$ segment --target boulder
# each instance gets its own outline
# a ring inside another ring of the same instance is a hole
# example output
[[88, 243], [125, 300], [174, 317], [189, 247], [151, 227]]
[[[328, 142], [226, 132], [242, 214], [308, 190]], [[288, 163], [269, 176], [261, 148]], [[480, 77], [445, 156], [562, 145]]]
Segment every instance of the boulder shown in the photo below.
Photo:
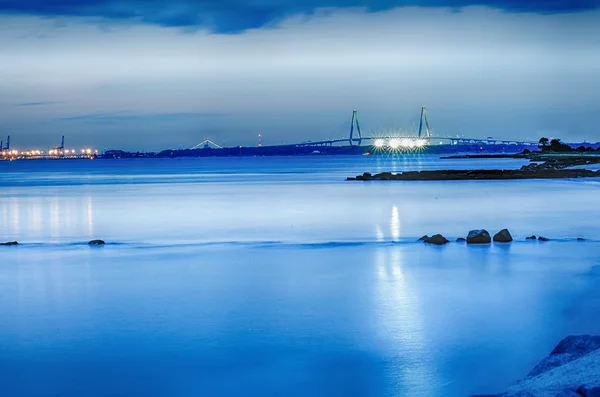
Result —
[[537, 240], [537, 237], [534, 235], [530, 235], [532, 236], [526, 237], [526, 240]]
[[578, 391], [566, 389], [558, 393], [555, 397], [582, 397], [582, 395], [578, 393]]
[[466, 242], [466, 239], [462, 237], [458, 237], [460, 238], [457, 238], [456, 242]]
[[419, 241], [426, 241], [430, 238], [429, 237], [428, 235], [426, 235], [422, 236], [422, 237], [417, 240]]
[[491, 243], [491, 236], [486, 230], [482, 229], [480, 230], [472, 230], [469, 232], [466, 240], [468, 244], [487, 244]]
[[497, 242], [507, 243], [513, 241], [513, 239], [508, 229], [502, 229], [502, 230], [495, 234], [492, 241]]
[[538, 364], [527, 376], [512, 386], [504, 393], [494, 395], [498, 397], [600, 397], [600, 336], [580, 335], [582, 336], [570, 336], [562, 340], [547, 357]]
[[569, 336], [562, 340], [554, 349], [549, 356], [540, 362], [528, 375], [529, 377], [536, 376], [551, 369], [562, 365], [574, 360], [591, 352], [600, 349], [600, 336], [580, 335], [582, 336]]
[[538, 240], [541, 241], [549, 241], [549, 239], [545, 237], [540, 236], [539, 238], [538, 236]]
[[16, 241], [12, 241], [10, 242], [0, 243], [0, 246], [11, 246], [18, 245], [18, 242]]
[[96, 240], [92, 240], [88, 242], [88, 245], [95, 246], [105, 245], [104, 244], [106, 243], [102, 240], [98, 240], [100, 239]]
[[584, 385], [580, 387], [577, 391], [579, 394], [579, 396], [590, 397], [600, 397], [600, 387], [588, 387]]
[[425, 243], [437, 245], [443, 245], [449, 242], [445, 237], [440, 234], [437, 234], [430, 237], [425, 240], [424, 239]]

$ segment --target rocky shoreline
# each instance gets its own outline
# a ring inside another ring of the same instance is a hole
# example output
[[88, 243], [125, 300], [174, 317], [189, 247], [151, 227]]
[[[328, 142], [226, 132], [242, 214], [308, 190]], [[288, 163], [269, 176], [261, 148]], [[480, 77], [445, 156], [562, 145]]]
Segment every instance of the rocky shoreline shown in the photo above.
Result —
[[570, 167], [593, 164], [599, 162], [600, 160], [596, 161], [588, 159], [561, 159], [551, 158], [540, 164], [534, 163], [522, 166], [519, 170], [446, 170], [424, 171], [413, 171], [396, 173], [386, 172], [373, 175], [367, 172], [355, 177], [349, 177], [345, 180], [351, 181], [394, 180], [414, 181], [419, 180], [437, 181], [446, 180], [496, 180], [519, 179], [539, 179], [562, 178], [579, 178], [600, 177], [600, 170], [576, 169], [568, 168]]
[[526, 377], [510, 387], [502, 394], [476, 395], [470, 397], [600, 397], [600, 336], [580, 335], [582, 336], [569, 336], [562, 340], [553, 350], [550, 355], [541, 361]]

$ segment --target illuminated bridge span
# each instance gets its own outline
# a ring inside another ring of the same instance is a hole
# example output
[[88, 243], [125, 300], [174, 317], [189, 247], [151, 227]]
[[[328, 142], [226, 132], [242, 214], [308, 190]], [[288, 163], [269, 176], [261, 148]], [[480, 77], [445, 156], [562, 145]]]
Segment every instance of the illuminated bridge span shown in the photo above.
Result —
[[511, 145], [523, 145], [538, 146], [538, 141], [497, 139], [491, 137], [483, 138], [451, 137], [445, 136], [432, 136], [427, 117], [427, 111], [424, 105], [421, 110], [421, 114], [418, 133], [416, 136], [398, 135], [373, 136], [369, 137], [362, 136], [359, 123], [357, 109], [353, 110], [350, 128], [350, 132], [348, 137], [339, 138], [317, 141], [307, 141], [295, 144], [285, 145], [288, 146], [305, 147], [310, 146], [331, 146], [335, 144], [339, 144], [360, 145], [364, 143], [380, 148], [388, 147], [392, 149], [407, 148], [414, 148], [423, 147], [434, 143], [455, 145], [460, 144], [465, 144], [494, 145], [498, 144]]

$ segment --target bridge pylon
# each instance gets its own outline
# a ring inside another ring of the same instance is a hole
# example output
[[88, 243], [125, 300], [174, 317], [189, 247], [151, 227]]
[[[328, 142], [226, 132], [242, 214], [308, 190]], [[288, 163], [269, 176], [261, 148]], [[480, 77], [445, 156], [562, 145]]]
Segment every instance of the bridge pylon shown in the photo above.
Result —
[[[429, 144], [431, 137], [430, 130], [427, 117], [427, 111], [425, 106], [422, 106], [418, 135], [419, 140], [420, 139], [425, 138]], [[426, 132], [425, 130], [425, 135], [423, 135], [423, 124], [425, 124]]]
[[[360, 146], [362, 141], [362, 137], [360, 129], [358, 117], [358, 113], [356, 109], [353, 110], [353, 111], [350, 129], [349, 142], [350, 146], [352, 146], [354, 141], [355, 140], [359, 141], [357, 142], [358, 146]], [[354, 131], [356, 125], [356, 130], [358, 135], [358, 139], [354, 138]]]

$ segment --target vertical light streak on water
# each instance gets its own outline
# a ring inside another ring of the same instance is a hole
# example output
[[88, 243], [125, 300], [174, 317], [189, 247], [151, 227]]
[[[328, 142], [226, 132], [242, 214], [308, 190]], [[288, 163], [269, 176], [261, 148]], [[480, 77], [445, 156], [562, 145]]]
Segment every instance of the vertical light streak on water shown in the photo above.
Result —
[[[73, 211], [75, 206], [71, 205], [68, 205], [68, 202], [72, 200], [63, 199], [59, 204], [63, 209], [61, 212], [63, 213], [62, 226], [66, 230], [73, 231], [73, 221], [74, 223]], [[79, 200], [75, 199], [74, 201], [79, 205]]]
[[61, 228], [60, 219], [60, 210], [59, 201], [58, 197], [54, 196], [50, 199], [50, 229], [51, 237], [55, 240], [53, 241], [58, 241], [60, 237], [61, 233], [60, 232]]
[[91, 195], [87, 197], [86, 203], [87, 205], [87, 214], [86, 214], [88, 238], [92, 238], [93, 236], [93, 200]]
[[0, 206], [2, 210], [2, 216], [1, 221], [4, 222], [8, 219], [8, 205], [5, 200], [1, 200], [0, 202]]
[[33, 198], [32, 201], [34, 201], [30, 204], [28, 214], [28, 226], [31, 225], [31, 230], [34, 235], [41, 234], [43, 233], [42, 226], [43, 222], [42, 221], [43, 217], [42, 212], [42, 207], [43, 203], [41, 198]]
[[392, 208], [392, 211], [390, 221], [390, 232], [393, 240], [395, 241], [399, 239], [400, 235], [400, 220], [398, 208], [395, 204]]
[[[402, 395], [411, 396], [419, 396], [430, 391], [435, 378], [431, 360], [431, 355], [426, 348], [428, 344], [424, 332], [418, 297], [419, 292], [410, 281], [403, 269], [404, 260], [402, 247], [393, 247], [387, 250], [381, 249], [375, 251], [375, 258], [378, 284], [376, 290], [378, 295], [376, 300], [379, 304], [378, 315], [380, 337], [389, 344], [388, 348], [393, 356], [393, 361], [399, 363], [390, 369], [390, 378], [394, 380], [394, 389], [402, 391]], [[401, 351], [396, 348], [402, 346]]]
[[10, 201], [9, 208], [10, 226], [14, 234], [18, 235], [20, 232], [21, 219], [20, 218], [20, 203], [18, 198], [13, 197]]
[[376, 239], [379, 243], [380, 242], [384, 241], [385, 237], [382, 227], [378, 224], [375, 225], [375, 231]]

